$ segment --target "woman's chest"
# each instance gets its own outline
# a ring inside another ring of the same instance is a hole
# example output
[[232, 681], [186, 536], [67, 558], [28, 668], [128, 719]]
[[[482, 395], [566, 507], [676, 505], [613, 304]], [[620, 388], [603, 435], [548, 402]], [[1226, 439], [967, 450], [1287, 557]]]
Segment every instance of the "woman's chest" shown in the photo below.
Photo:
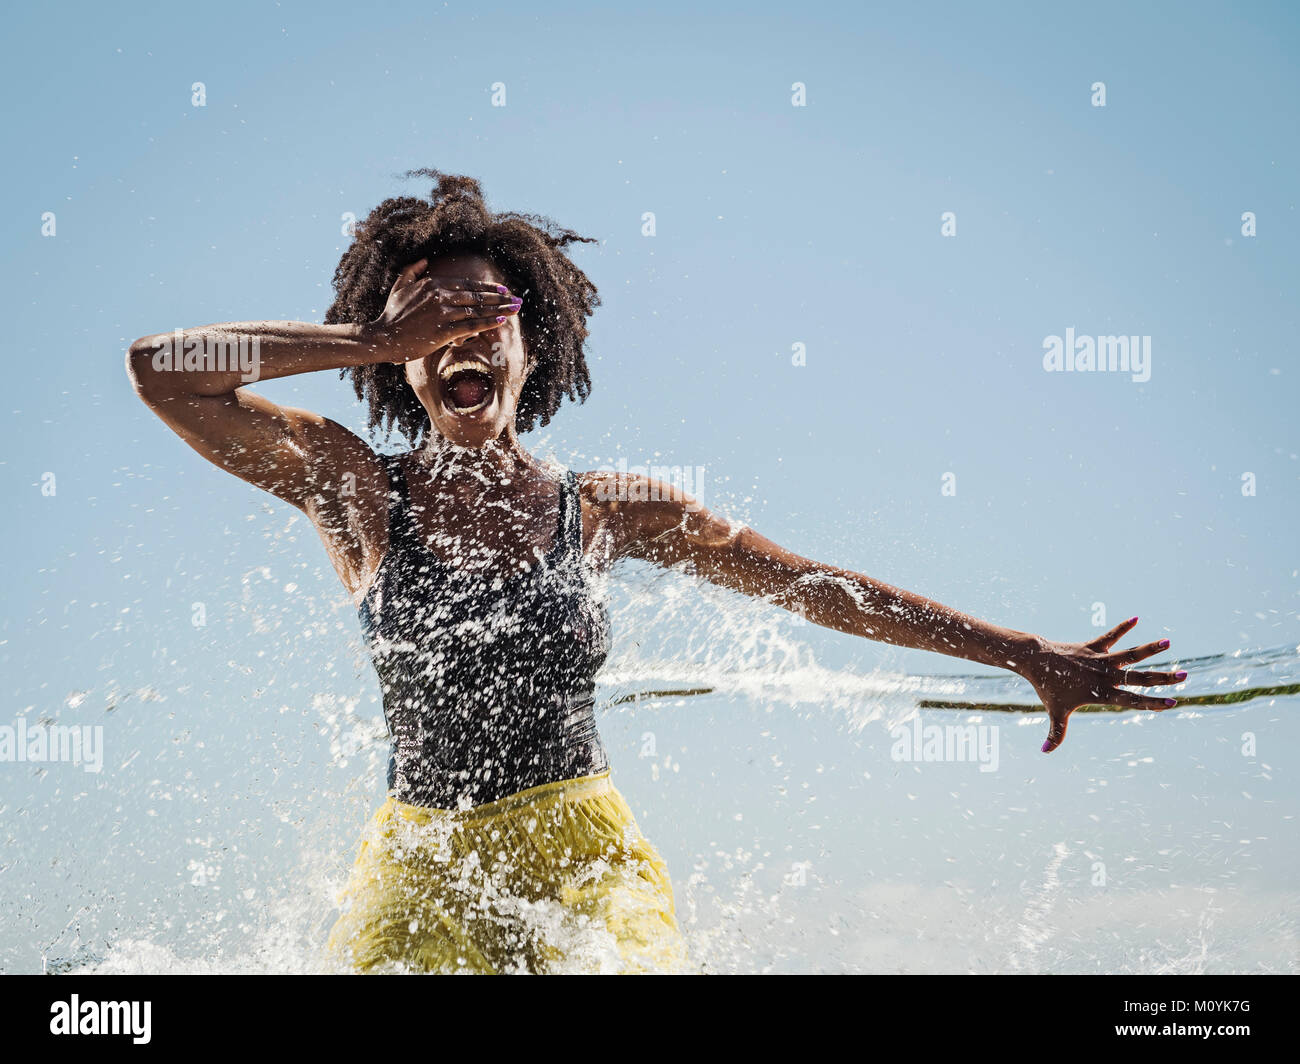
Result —
[[538, 566], [517, 578], [470, 577], [451, 573], [435, 562], [423, 565], [395, 566], [383, 573], [361, 606], [362, 623], [371, 639], [425, 651], [440, 648], [463, 655], [489, 646], [496, 652], [508, 648], [523, 657], [545, 655], [557, 647], [600, 652], [607, 646], [608, 614], [580, 566]]

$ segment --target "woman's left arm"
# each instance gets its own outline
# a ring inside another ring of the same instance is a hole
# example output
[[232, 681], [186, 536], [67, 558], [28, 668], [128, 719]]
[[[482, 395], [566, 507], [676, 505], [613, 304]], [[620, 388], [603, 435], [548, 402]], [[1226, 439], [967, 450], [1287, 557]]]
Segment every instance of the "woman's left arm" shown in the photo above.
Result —
[[1052, 721], [1042, 752], [1051, 752], [1063, 743], [1070, 713], [1083, 704], [1099, 704], [1160, 711], [1176, 704], [1174, 699], [1150, 697], [1120, 689], [1120, 685], [1146, 687], [1179, 683], [1187, 674], [1133, 670], [1126, 668], [1169, 647], [1168, 639], [1116, 652], [1112, 646], [1137, 624], [1136, 616], [1087, 643], [1056, 643], [1026, 632], [1000, 627], [859, 573], [800, 557], [744, 526], [735, 524], [709, 512], [676, 488], [652, 479], [625, 474], [590, 473], [584, 482], [612, 557], [635, 557], [665, 566], [685, 563], [692, 571], [718, 585], [771, 602], [824, 627], [899, 646], [927, 650], [1013, 671], [1032, 683]]

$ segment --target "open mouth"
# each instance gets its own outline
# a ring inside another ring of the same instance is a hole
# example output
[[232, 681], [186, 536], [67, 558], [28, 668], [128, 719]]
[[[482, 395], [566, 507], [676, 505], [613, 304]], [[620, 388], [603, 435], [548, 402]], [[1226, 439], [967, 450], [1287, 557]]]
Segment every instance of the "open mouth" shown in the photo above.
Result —
[[491, 402], [494, 392], [494, 380], [490, 371], [482, 362], [471, 360], [459, 360], [448, 365], [439, 372], [439, 382], [445, 406], [460, 414], [472, 413], [486, 408]]

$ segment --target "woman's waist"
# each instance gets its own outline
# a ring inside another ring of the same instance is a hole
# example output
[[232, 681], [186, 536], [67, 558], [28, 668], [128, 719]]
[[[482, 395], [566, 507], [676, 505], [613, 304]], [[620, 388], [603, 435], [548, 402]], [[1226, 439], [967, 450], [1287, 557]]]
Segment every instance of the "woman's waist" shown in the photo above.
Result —
[[416, 806], [438, 809], [463, 809], [493, 802], [530, 789], [606, 772], [609, 767], [608, 754], [594, 725], [578, 734], [571, 733], [560, 737], [514, 736], [505, 741], [448, 742], [446, 737], [395, 734], [388, 775], [388, 788], [396, 799]]
[[473, 741], [497, 739], [502, 743], [540, 744], [584, 738], [595, 734], [595, 681], [582, 680], [563, 685], [551, 683], [543, 687], [522, 682], [485, 689], [475, 685], [429, 685], [403, 677], [395, 679], [381, 675], [384, 713], [391, 734], [446, 743], [461, 735]]
[[482, 646], [463, 644], [439, 648], [391, 640], [374, 640], [370, 646], [371, 661], [384, 689], [400, 688], [405, 696], [435, 705], [454, 703], [495, 706], [516, 702], [531, 704], [590, 698], [597, 674], [605, 663], [607, 652], [603, 645], [561, 644], [551, 640], [533, 640], [521, 645], [486, 644]]
[[565, 804], [617, 793], [613, 785], [610, 767], [580, 775], [536, 783], [477, 804], [456, 806], [435, 805], [403, 797], [398, 789], [390, 787], [387, 802], [399, 819], [419, 823], [452, 815], [460, 822], [479, 822], [518, 813], [522, 809], [553, 804]]

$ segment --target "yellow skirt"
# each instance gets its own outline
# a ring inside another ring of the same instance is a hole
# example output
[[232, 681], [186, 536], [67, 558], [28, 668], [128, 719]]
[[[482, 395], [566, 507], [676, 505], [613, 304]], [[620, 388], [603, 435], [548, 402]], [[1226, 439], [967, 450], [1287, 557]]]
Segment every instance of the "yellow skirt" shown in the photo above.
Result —
[[327, 942], [332, 966], [362, 972], [393, 971], [497, 973], [522, 972], [684, 972], [690, 967], [685, 944], [675, 919], [672, 889], [663, 859], [639, 831], [631, 810], [606, 773], [543, 785], [461, 812], [422, 808], [387, 798], [369, 825], [340, 905], [343, 911]]

